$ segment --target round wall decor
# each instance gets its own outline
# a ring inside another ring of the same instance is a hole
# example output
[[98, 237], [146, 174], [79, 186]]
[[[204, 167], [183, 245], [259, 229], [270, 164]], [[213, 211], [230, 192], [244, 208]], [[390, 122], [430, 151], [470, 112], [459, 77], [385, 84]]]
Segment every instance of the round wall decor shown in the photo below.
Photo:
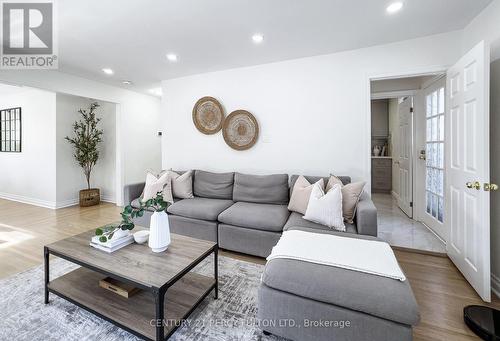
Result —
[[251, 148], [256, 143], [259, 132], [259, 127], [256, 119], [250, 112], [243, 110], [235, 110], [225, 118], [223, 125], [223, 136], [226, 143], [232, 148], [236, 150], [245, 150]]
[[210, 135], [218, 132], [222, 127], [224, 119], [224, 113], [223, 109], [221, 105], [215, 98], [206, 96], [202, 98], [197, 101], [193, 109], [192, 114], [193, 121], [197, 129], [204, 134]]

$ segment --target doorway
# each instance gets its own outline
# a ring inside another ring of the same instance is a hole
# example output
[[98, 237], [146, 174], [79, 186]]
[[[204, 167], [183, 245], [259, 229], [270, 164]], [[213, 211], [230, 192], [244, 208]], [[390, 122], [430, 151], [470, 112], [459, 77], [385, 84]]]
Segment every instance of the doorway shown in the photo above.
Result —
[[[425, 214], [432, 216], [433, 222], [443, 223], [446, 246], [446, 253], [483, 300], [487, 302], [491, 301], [490, 192], [498, 189], [497, 185], [490, 182], [490, 61], [491, 50], [488, 42], [481, 41], [449, 67], [443, 68], [441, 74], [445, 72], [446, 84], [444, 88], [436, 83], [441, 76], [415, 91], [417, 100], [412, 117], [414, 123], [413, 169], [420, 169], [413, 178], [413, 212], [421, 213], [412, 219], [422, 221], [422, 204], [425, 203]], [[368, 87], [373, 93], [376, 86], [376, 81], [399, 81], [402, 77], [396, 79], [368, 77]], [[385, 97], [371, 93], [370, 99]], [[440, 151], [440, 145], [444, 146], [444, 156]], [[441, 116], [444, 121], [444, 130], [441, 125]], [[439, 240], [438, 232], [433, 232]], [[440, 216], [440, 206], [443, 211]]]
[[[444, 79], [442, 75], [431, 74], [420, 76], [378, 80], [371, 81], [371, 120], [372, 124], [371, 147], [372, 197], [378, 212], [379, 237], [393, 246], [435, 253], [446, 254], [446, 246], [443, 238], [420, 218], [422, 209], [426, 204], [426, 192], [425, 161], [421, 159], [420, 149], [424, 148], [425, 159], [426, 123], [426, 111], [424, 91], [438, 79]], [[439, 199], [437, 199], [436, 216], [438, 216]], [[429, 117], [433, 120], [438, 114]], [[431, 205], [434, 200], [432, 196], [430, 200]], [[436, 190], [436, 195], [442, 193]]]

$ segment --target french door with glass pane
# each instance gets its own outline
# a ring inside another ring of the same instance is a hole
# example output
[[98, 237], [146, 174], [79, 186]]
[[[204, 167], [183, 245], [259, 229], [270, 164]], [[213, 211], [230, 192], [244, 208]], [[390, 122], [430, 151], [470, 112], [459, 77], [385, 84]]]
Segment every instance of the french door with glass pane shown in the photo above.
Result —
[[445, 79], [443, 78], [430, 86], [424, 90], [425, 104], [426, 135], [425, 133], [426, 151], [425, 180], [425, 211], [423, 221], [428, 226], [444, 240], [446, 240], [444, 221], [445, 194], [444, 189], [444, 165], [445, 117]]

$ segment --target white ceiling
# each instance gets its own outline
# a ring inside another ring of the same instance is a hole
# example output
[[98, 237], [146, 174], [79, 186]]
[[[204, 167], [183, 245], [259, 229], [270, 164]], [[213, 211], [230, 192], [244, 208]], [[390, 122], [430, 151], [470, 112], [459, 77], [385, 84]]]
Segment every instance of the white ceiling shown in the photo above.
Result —
[[[388, 15], [385, 10], [390, 0], [121, 0], [66, 0], [58, 1], [59, 13], [59, 42], [60, 70], [66, 72], [143, 92], [160, 84], [160, 80], [200, 73], [354, 49], [430, 35], [464, 28], [491, 0], [404, 0], [404, 8], [396, 15]], [[257, 32], [264, 34], [266, 40], [260, 45], [255, 45], [251, 40], [251, 35]], [[167, 62], [166, 53], [176, 53], [180, 60], [176, 63]], [[104, 66], [111, 68], [116, 72], [111, 76], [105, 76], [101, 70]], [[121, 85], [121, 80], [131, 80], [134, 84], [130, 86]]]

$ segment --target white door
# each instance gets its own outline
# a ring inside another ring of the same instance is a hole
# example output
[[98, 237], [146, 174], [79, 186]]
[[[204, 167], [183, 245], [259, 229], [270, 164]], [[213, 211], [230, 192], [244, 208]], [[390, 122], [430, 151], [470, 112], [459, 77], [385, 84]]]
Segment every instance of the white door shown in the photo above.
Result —
[[483, 185], [489, 181], [489, 49], [482, 41], [458, 61], [447, 73], [448, 110], [445, 124], [446, 128], [445, 132], [447, 144], [445, 154], [446, 176], [445, 223], [449, 230], [449, 237], [447, 243], [447, 252], [449, 256], [483, 300], [489, 302], [491, 298], [490, 290], [490, 209], [489, 192], [485, 191]]
[[412, 161], [413, 129], [412, 124], [413, 102], [412, 97], [406, 97], [403, 101], [399, 103], [398, 109], [399, 115], [399, 150], [397, 162], [399, 166], [399, 174], [394, 176], [399, 176], [400, 191], [398, 199], [398, 205], [411, 219], [413, 216], [413, 196], [412, 173]]
[[425, 105], [425, 155], [421, 154], [418, 162], [421, 162], [424, 167], [425, 188], [423, 198], [423, 211], [421, 214], [421, 220], [430, 228], [444, 240], [448, 240], [444, 221], [445, 193], [444, 189], [445, 173], [444, 169], [445, 147], [445, 97], [446, 79], [443, 77], [423, 90]]

